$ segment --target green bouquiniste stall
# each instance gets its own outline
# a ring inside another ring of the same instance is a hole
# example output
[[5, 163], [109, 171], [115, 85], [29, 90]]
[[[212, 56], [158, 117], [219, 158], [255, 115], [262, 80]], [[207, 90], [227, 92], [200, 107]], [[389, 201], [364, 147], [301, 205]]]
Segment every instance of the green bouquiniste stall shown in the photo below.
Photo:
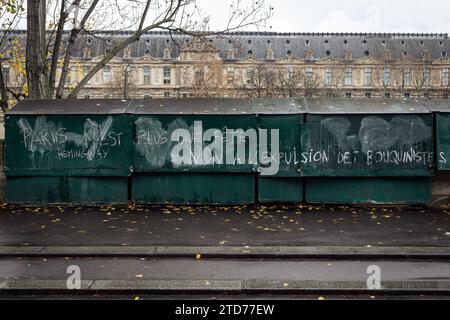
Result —
[[20, 103], [7, 113], [5, 121], [6, 140], [5, 145], [5, 171], [7, 179], [6, 190], [7, 201], [23, 203], [126, 203], [128, 199], [128, 178], [132, 161], [131, 131], [126, 114], [127, 103], [123, 101], [95, 100], [27, 100]]
[[314, 203], [425, 203], [430, 201], [433, 169], [450, 170], [450, 114], [446, 101], [377, 99], [345, 99], [303, 98], [299, 99], [188, 99], [118, 100], [57, 100], [23, 101], [6, 114], [5, 164], [7, 201], [23, 203], [123, 203], [131, 200], [140, 203], [209, 204], [248, 204], [257, 202]]
[[[129, 107], [133, 129], [134, 161], [134, 172], [132, 178], [131, 191], [132, 199], [139, 203], [182, 203], [193, 204], [212, 203], [235, 204], [253, 203], [255, 199], [254, 188], [255, 190], [254, 166], [246, 163], [231, 165], [225, 163], [226, 152], [225, 141], [221, 144], [223, 148], [223, 153], [207, 160], [203, 159], [204, 135], [209, 129], [219, 129], [222, 136], [216, 138], [223, 138], [223, 132], [227, 129], [240, 128], [244, 130], [257, 128], [255, 118], [252, 114], [251, 102], [247, 100], [196, 100], [189, 99], [181, 100], [168, 99], [161, 100], [133, 101]], [[171, 139], [172, 135], [177, 129], [186, 134], [185, 140], [191, 148], [184, 150], [191, 162], [177, 165], [172, 161], [172, 153], [178, 142]]]
[[437, 166], [438, 170], [443, 171], [450, 171], [450, 108], [449, 106], [450, 104], [448, 100], [442, 100], [438, 101], [428, 101], [427, 107], [429, 111], [433, 112], [435, 119], [436, 152], [437, 162]]
[[303, 162], [302, 171], [305, 178], [306, 201], [313, 203], [425, 203], [431, 200], [431, 177], [435, 160], [433, 136], [433, 119], [424, 102], [411, 100], [361, 99], [305, 99], [307, 113], [302, 138]]

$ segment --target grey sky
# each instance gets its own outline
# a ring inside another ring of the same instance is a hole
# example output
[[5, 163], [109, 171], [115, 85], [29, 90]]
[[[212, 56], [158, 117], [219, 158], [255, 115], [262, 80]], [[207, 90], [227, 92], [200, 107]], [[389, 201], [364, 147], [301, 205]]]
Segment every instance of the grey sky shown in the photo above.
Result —
[[[403, 0], [317, 0], [313, 1], [295, 0], [267, 0], [275, 9], [274, 16], [269, 23], [272, 27], [269, 31], [288, 32], [410, 32], [433, 33], [450, 33], [450, 0], [429, 0], [425, 1]], [[203, 8], [205, 13], [211, 15], [211, 29], [223, 29], [228, 17], [229, 7], [232, 0], [197, 0], [199, 7]], [[26, 28], [26, 21], [22, 21], [18, 27]], [[245, 3], [253, 0], [240, 0]], [[122, 2], [131, 0], [118, 0]], [[255, 26], [248, 28], [254, 30]]]
[[[450, 0], [430, 0], [424, 1], [402, 0], [318, 0], [314, 1], [292, 0], [270, 0], [275, 10], [275, 14], [271, 21], [272, 31], [289, 32], [399, 32], [417, 32], [432, 33], [441, 32], [450, 33]], [[201, 5], [212, 14], [213, 21], [224, 21], [227, 16], [229, 1], [211, 0], [198, 0]]]

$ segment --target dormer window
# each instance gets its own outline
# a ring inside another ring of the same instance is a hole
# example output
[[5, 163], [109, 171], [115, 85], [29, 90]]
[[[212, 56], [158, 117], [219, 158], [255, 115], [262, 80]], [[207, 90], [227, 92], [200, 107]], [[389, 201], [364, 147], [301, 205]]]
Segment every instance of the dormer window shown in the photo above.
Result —
[[443, 41], [439, 41], [439, 46], [442, 47], [443, 45]]
[[268, 47], [266, 55], [267, 60], [273, 60], [274, 58], [273, 51], [270, 47], [269, 49]]
[[447, 57], [447, 52], [443, 51], [441, 54], [443, 58]]
[[386, 46], [386, 41], [384, 40], [381, 41], [382, 46]]
[[290, 44], [290, 40], [286, 40], [286, 44], [289, 45]]
[[420, 42], [421, 47], [422, 46], [424, 46], [424, 41], [422, 39]]
[[84, 48], [83, 51], [83, 58], [86, 59], [87, 59], [91, 58], [91, 49], [89, 48]]
[[123, 52], [123, 59], [131, 59], [131, 49], [128, 47], [126, 47]]
[[288, 50], [286, 54], [287, 54], [288, 57], [291, 57], [292, 55], [292, 54], [291, 50]]
[[365, 56], [368, 57], [370, 56], [370, 54], [368, 50], [367, 49], [364, 53]]
[[389, 50], [385, 50], [384, 53], [384, 59], [387, 60], [392, 60], [392, 55], [390, 51]]
[[330, 49], [329, 51], [328, 49], [325, 53], [327, 57], [330, 57], [331, 55]]
[[170, 59], [171, 57], [171, 49], [169, 48], [165, 48], [164, 51], [164, 59]]
[[431, 55], [429, 51], [430, 50], [424, 49], [422, 55], [423, 60], [431, 60]]
[[402, 46], [405, 46], [405, 41], [402, 40], [401, 43]]
[[310, 41], [308, 40], [305, 41], [306, 46], [309, 46], [310, 45]]
[[235, 53], [233, 49], [228, 49], [227, 52], [227, 59], [230, 60], [234, 60], [235, 58]]
[[352, 60], [352, 51], [348, 50], [350, 51], [346, 51], [345, 54], [345, 60], [349, 61]]
[[253, 51], [252, 50], [248, 50], [248, 52], [247, 52], [249, 56], [252, 56], [253, 55]]
[[348, 45], [348, 41], [346, 40], [344, 40], [344, 45], [347, 46]]

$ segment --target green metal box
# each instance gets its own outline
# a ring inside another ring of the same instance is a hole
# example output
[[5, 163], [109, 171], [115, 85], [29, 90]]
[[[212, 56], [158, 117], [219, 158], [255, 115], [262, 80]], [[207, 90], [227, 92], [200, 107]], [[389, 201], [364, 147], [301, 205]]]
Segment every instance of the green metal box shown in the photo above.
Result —
[[442, 100], [430, 100], [427, 104], [427, 108], [429, 111], [434, 113], [435, 125], [436, 157], [437, 169], [440, 170], [446, 171], [450, 170], [450, 102], [447, 98]]
[[[285, 100], [259, 100], [255, 105], [255, 109], [258, 119], [258, 127], [262, 129], [273, 130], [279, 130], [279, 156], [276, 157], [278, 164], [278, 171], [275, 175], [269, 176], [258, 176], [258, 201], [264, 203], [274, 203], [278, 202], [289, 203], [297, 203], [303, 201], [303, 180], [300, 172], [301, 138], [301, 132], [304, 120], [304, 115], [305, 109], [301, 102], [291, 99]], [[268, 150], [273, 150], [270, 140]]]
[[241, 203], [251, 203], [255, 201], [255, 172], [257, 164], [255, 160], [256, 152], [250, 147], [252, 139], [257, 139], [257, 123], [250, 100], [210, 99], [155, 99], [148, 101], [135, 101], [131, 103], [128, 111], [133, 122], [134, 172], [132, 179], [132, 199], [137, 202], [156, 203], [164, 203], [168, 202], [198, 204], [222, 203], [226, 204]]
[[354, 204], [424, 204], [431, 201], [431, 178], [427, 177], [373, 177], [369, 178], [361, 177], [346, 177], [334, 178], [317, 177], [313, 178], [306, 178], [306, 198], [308, 203]]
[[127, 186], [132, 162], [131, 128], [126, 113], [127, 102], [114, 100], [28, 100], [20, 103], [7, 113], [5, 121], [5, 171], [7, 178], [6, 201], [17, 202], [52, 202], [111, 203], [126, 202], [128, 198]]
[[450, 111], [446, 113], [436, 113], [436, 128], [437, 134], [436, 132], [437, 138], [436, 144], [437, 154], [437, 162], [439, 170], [450, 170]]
[[[365, 99], [306, 99], [305, 102], [308, 112], [302, 134], [302, 151], [301, 168], [303, 175], [307, 177], [305, 197], [307, 202], [334, 202], [353, 203], [357, 202], [402, 203], [406, 202], [421, 203], [428, 201], [431, 190], [430, 178], [435, 161], [433, 138], [433, 117], [422, 102], [410, 100]], [[409, 198], [413, 195], [414, 199]]]

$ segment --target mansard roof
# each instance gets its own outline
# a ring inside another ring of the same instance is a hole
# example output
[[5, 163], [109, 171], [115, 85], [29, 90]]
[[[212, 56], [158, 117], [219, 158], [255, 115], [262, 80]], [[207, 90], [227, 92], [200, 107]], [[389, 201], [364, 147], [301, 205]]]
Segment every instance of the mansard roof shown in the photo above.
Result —
[[[406, 56], [413, 59], [421, 59], [425, 49], [429, 52], [431, 60], [436, 60], [450, 55], [450, 40], [447, 34], [392, 33], [285, 33], [263, 32], [235, 32], [222, 36], [205, 36], [207, 43], [217, 49], [221, 58], [227, 60], [227, 51], [233, 48], [236, 52], [234, 58], [238, 60], [243, 59], [251, 55], [259, 59], [266, 60], [268, 47], [272, 49], [274, 59], [279, 60], [290, 54], [294, 58], [305, 59], [308, 49], [313, 52], [313, 61], [329, 58], [343, 59], [346, 52], [351, 51], [353, 60], [370, 57], [383, 58], [386, 51], [390, 52], [394, 60]], [[178, 57], [181, 48], [185, 47], [193, 41], [193, 37], [182, 34], [170, 34], [165, 31], [153, 31], [145, 34], [136, 42], [130, 45], [132, 59], [148, 55], [162, 60], [164, 56], [164, 49], [171, 48], [171, 59]], [[73, 57], [83, 58], [83, 48], [90, 47], [92, 57], [103, 54], [108, 47], [132, 33], [125, 31], [96, 31], [89, 35], [83, 35], [77, 40]], [[26, 32], [22, 31], [15, 32], [22, 37], [26, 37]], [[117, 55], [122, 56], [123, 52]]]

